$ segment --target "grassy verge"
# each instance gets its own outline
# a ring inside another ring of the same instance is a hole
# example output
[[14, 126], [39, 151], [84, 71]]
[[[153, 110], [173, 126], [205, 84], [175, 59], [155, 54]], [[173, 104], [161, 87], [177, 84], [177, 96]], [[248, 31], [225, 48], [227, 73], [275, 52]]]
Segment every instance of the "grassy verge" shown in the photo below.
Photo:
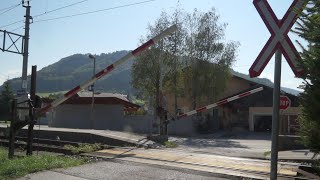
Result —
[[265, 151], [263, 155], [266, 157], [270, 155], [271, 155], [271, 151], [266, 151], [266, 153]]
[[176, 148], [178, 146], [175, 142], [169, 141], [165, 141], [164, 144], [165, 147], [168, 148]]
[[32, 156], [20, 157], [16, 157], [13, 159], [8, 159], [7, 156], [8, 151], [5, 149], [0, 147], [0, 179], [14, 179], [20, 177], [22, 177], [28, 174], [44, 170], [52, 169], [57, 168], [64, 168], [81, 165], [87, 162], [87, 160], [83, 158], [79, 158], [63, 156], [46, 155]]
[[94, 144], [81, 144], [78, 146], [66, 145], [65, 144], [64, 149], [70, 150], [73, 154], [86, 153], [97, 151], [103, 149], [102, 145], [98, 143]]

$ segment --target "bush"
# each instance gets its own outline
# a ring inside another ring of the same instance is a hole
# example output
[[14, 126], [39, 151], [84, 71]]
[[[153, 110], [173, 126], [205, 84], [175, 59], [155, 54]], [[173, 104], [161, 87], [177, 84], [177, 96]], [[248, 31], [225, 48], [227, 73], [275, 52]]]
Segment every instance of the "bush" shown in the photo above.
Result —
[[79, 146], [67, 145], [64, 146], [64, 149], [70, 150], [73, 154], [86, 153], [97, 151], [103, 149], [102, 145], [98, 143], [94, 143], [96, 144], [79, 144]]
[[175, 142], [169, 141], [165, 141], [164, 144], [165, 147], [168, 148], [176, 148], [178, 146]]
[[147, 114], [147, 110], [146, 112], [145, 110], [140, 108], [141, 109], [139, 109], [136, 111], [129, 112], [125, 112], [125, 115], [132, 115], [130, 116], [139, 115], [146, 115]]

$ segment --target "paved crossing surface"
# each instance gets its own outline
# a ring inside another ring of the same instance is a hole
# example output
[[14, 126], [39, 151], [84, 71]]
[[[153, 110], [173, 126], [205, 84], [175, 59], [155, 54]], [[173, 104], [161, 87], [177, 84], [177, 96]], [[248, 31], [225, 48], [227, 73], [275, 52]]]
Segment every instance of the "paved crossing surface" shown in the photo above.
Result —
[[104, 161], [96, 163], [88, 164], [81, 166], [65, 169], [58, 169], [49, 171], [45, 171], [27, 175], [19, 180], [29, 180], [27, 179], [36, 180], [94, 180], [132, 180], [151, 180], [155, 179], [160, 180], [184, 180], [188, 179], [197, 180], [210, 180], [214, 179], [221, 180], [227, 180], [222, 178], [214, 176], [213, 174], [201, 174], [183, 170], [162, 168], [160, 167], [156, 167], [144, 164], [140, 164], [129, 162], [121, 162]]
[[[102, 157], [108, 159], [124, 160], [125, 161], [155, 165], [177, 168], [188, 169], [203, 172], [215, 173], [220, 174], [224, 174], [237, 177], [243, 177], [260, 179], [264, 179], [268, 178], [270, 169], [270, 162], [266, 160], [255, 160], [246, 158], [242, 158], [230, 157], [208, 154], [198, 153], [190, 153], [181, 151], [173, 150], [144, 149], [143, 149], [108, 149], [99, 151], [94, 153], [88, 154], [92, 156]], [[291, 179], [297, 175], [296, 169], [299, 164], [293, 163], [279, 163], [278, 171], [279, 177], [286, 179]]]

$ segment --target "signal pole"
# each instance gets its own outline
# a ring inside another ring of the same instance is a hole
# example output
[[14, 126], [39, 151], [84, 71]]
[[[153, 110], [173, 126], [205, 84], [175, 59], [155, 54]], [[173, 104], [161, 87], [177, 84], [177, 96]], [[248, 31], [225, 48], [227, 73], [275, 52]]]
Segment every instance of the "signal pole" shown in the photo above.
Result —
[[28, 62], [29, 38], [29, 33], [30, 25], [30, 21], [32, 18], [30, 15], [30, 8], [31, 8], [29, 0], [26, 1], [27, 5], [23, 5], [26, 3], [23, 1], [22, 0], [23, 6], [25, 9], [26, 7], [25, 24], [25, 32], [24, 41], [23, 58], [22, 76], [22, 85], [21, 87], [24, 92], [26, 92], [27, 86], [27, 76]]

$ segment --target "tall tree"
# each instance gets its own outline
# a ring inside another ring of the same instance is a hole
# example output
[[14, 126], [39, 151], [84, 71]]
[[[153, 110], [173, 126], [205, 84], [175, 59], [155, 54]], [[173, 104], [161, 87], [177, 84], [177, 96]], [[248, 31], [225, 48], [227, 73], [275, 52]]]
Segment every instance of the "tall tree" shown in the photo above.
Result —
[[300, 131], [302, 140], [305, 145], [312, 151], [316, 153], [320, 153], [320, 117], [319, 119], [320, 113], [320, 61], [320, 0], [311, 0], [308, 5], [297, 24], [296, 32], [310, 44], [305, 48], [303, 48], [302, 59], [302, 64], [306, 73], [304, 86], [304, 91], [301, 96], [302, 113], [299, 119], [301, 127]]
[[193, 104], [193, 108], [197, 108], [197, 102], [201, 102], [204, 97], [211, 102], [215, 101], [218, 95], [224, 90], [229, 74], [230, 67], [235, 60], [236, 56], [236, 50], [239, 44], [236, 42], [228, 42], [224, 41], [225, 37], [225, 29], [227, 24], [219, 22], [220, 18], [213, 7], [209, 12], [204, 13], [200, 12], [195, 9], [193, 13], [188, 15], [186, 23], [187, 28], [186, 46], [186, 50], [185, 54], [188, 58], [187, 64], [191, 67], [187, 75], [187, 82], [189, 82], [189, 92], [191, 95]]
[[[164, 88], [165, 91], [175, 95], [175, 111], [177, 108], [177, 98], [183, 89], [187, 89], [187, 95], [192, 94], [194, 108], [200, 99], [208, 96], [212, 102], [219, 93], [223, 91], [229, 72], [230, 66], [235, 60], [238, 44], [234, 42], [226, 42], [224, 38], [224, 32], [227, 25], [219, 23], [219, 17], [213, 8], [207, 13], [202, 13], [195, 10], [192, 14], [186, 13], [178, 9], [171, 15], [164, 12], [161, 14], [160, 18], [156, 20], [154, 24], [148, 27], [148, 33], [145, 40], [159, 33], [174, 23], [178, 26], [178, 30], [162, 40], [157, 44], [141, 54], [133, 64], [132, 75], [133, 79], [132, 83], [134, 87], [140, 90], [147, 96], [151, 96], [155, 97], [155, 107], [159, 107], [159, 99], [160, 89]], [[185, 80], [186, 83], [180, 83]]]
[[183, 37], [182, 23], [179, 18], [181, 17], [177, 12], [174, 16], [170, 16], [163, 11], [159, 19], [157, 19], [153, 25], [149, 25], [148, 29], [148, 33], [144, 39], [148, 39], [158, 34], [167, 28], [171, 25], [176, 24], [178, 25], [178, 30], [167, 37], [161, 40], [157, 44], [153, 46], [148, 50], [142, 52], [140, 56], [137, 58], [132, 67], [132, 86], [139, 90], [147, 97], [154, 97], [155, 107], [160, 106], [160, 92], [164, 87], [163, 81], [165, 76], [172, 75], [178, 68], [178, 61], [177, 59], [181, 53]]
[[10, 103], [11, 101], [14, 97], [11, 87], [10, 83], [11, 82], [7, 81], [5, 83], [4, 81], [2, 92], [1, 90], [0, 107], [1, 116], [3, 119], [4, 117], [6, 121], [9, 116], [10, 118], [10, 112], [9, 114], [10, 107]]

